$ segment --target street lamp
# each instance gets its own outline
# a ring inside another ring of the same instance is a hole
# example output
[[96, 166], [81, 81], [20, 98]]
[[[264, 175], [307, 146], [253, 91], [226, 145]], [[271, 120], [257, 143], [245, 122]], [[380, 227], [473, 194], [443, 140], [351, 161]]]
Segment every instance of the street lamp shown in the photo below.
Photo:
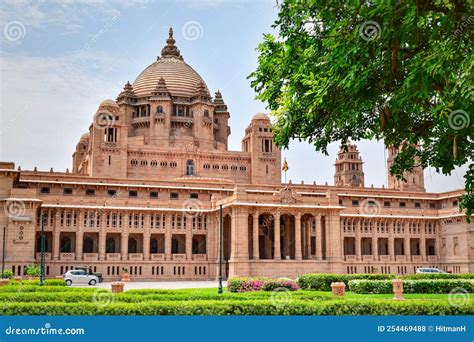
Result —
[[2, 257], [2, 271], [1, 278], [4, 279], [5, 260], [6, 246], [6, 228], [4, 225], [3, 230], [3, 240]]
[[218, 282], [219, 280], [218, 289], [218, 294], [222, 294], [223, 292], [222, 279], [222, 256], [223, 252], [222, 250], [223, 236], [223, 232], [222, 211], [222, 204], [220, 204], [219, 215], [219, 271]]
[[44, 233], [45, 217], [46, 219], [45, 213], [41, 213], [41, 252], [40, 277], [40, 281], [39, 285], [42, 286], [44, 285], [45, 275], [45, 231]]

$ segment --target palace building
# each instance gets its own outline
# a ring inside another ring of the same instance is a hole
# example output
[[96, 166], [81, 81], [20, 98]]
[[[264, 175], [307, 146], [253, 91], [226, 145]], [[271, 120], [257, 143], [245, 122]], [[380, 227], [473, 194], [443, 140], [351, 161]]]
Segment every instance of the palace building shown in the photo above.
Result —
[[[468, 224], [458, 206], [463, 191], [459, 189], [442, 193], [425, 192], [422, 169], [416, 168], [401, 181], [389, 176], [388, 188], [368, 187], [364, 179], [363, 161], [355, 143], [339, 151], [335, 164], [334, 185], [281, 183], [281, 152], [274, 143], [269, 116], [260, 113], [253, 116], [243, 135], [241, 152], [228, 150], [230, 112], [219, 90], [212, 96], [204, 80], [182, 57], [171, 31], [160, 56], [141, 73], [132, 84], [127, 83], [116, 99], [101, 102], [87, 132], [80, 137], [72, 156], [72, 169], [65, 172], [30, 170], [22, 170], [10, 162], [0, 162], [0, 227], [6, 227], [5, 264], [16, 275], [22, 275], [27, 265], [40, 262], [41, 230], [44, 224], [46, 277], [56, 277], [77, 266], [89, 266], [109, 280], [118, 279], [123, 268], [127, 268], [132, 278], [145, 280], [216, 279], [218, 274], [220, 208], [222, 208], [224, 275], [292, 277], [311, 272], [413, 274], [420, 267], [438, 267], [453, 273], [474, 272], [474, 224]], [[397, 148], [389, 148], [387, 165], [393, 163]]]

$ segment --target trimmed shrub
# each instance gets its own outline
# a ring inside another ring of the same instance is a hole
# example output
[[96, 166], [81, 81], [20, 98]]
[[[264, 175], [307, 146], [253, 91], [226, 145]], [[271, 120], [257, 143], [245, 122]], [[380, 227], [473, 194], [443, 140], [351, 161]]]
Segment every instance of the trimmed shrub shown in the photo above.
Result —
[[[467, 279], [422, 279], [418, 280], [404, 280], [404, 293], [427, 293], [440, 294], [447, 293], [456, 288], [461, 288], [470, 293], [474, 293], [474, 281]], [[391, 280], [351, 280], [349, 283], [349, 290], [352, 292], [362, 294], [380, 294], [393, 293], [393, 284]]]
[[[9, 285], [23, 285], [21, 286], [30, 285], [35, 285], [39, 286], [40, 281], [35, 279], [36, 280], [24, 280], [20, 281], [12, 280]], [[45, 279], [43, 287], [44, 286], [66, 286], [64, 280], [62, 279]]]
[[10, 270], [6, 269], [3, 271], [3, 275], [2, 278], [9, 279], [11, 279], [13, 276], [13, 272]]
[[238, 292], [265, 291], [273, 291], [279, 288], [284, 288], [293, 291], [299, 290], [299, 286], [293, 281], [288, 279], [275, 279], [260, 277], [249, 277], [247, 278], [235, 277], [228, 280], [227, 285], [229, 292]]
[[451, 274], [437, 273], [434, 273], [430, 274], [415, 274], [400, 276], [400, 278], [405, 279], [415, 280], [424, 279], [474, 279], [474, 273], [458, 274]]
[[461, 306], [453, 306], [445, 301], [395, 301], [367, 300], [363, 301], [345, 300], [331, 300], [319, 302], [292, 301], [287, 305], [274, 305], [271, 300], [219, 301], [203, 301], [177, 302], [173, 301], [131, 303], [123, 303], [113, 302], [107, 305], [98, 305], [94, 303], [7, 303], [0, 306], [0, 314], [5, 315], [474, 315], [474, 304], [468, 304]]
[[301, 289], [308, 290], [327, 291], [331, 291], [331, 282], [344, 282], [347, 286], [350, 281], [356, 279], [381, 280], [393, 279], [395, 275], [387, 274], [305, 274], [298, 277], [297, 283]]

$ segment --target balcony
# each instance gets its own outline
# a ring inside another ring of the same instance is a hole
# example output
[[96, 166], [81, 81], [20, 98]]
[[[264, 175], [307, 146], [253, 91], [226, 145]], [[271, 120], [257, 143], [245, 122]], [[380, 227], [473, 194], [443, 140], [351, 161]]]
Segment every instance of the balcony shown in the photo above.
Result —
[[389, 262], [390, 260], [390, 255], [379, 255], [379, 259], [380, 261]]
[[413, 262], [418, 262], [422, 261], [422, 256], [420, 255], [412, 255], [411, 258]]
[[362, 258], [363, 261], [373, 261], [373, 255], [363, 255]]
[[345, 255], [345, 261], [349, 261], [352, 262], [356, 261], [356, 255]]
[[151, 260], [156, 261], [161, 261], [165, 260], [165, 254], [161, 253], [157, 254], [153, 253], [154, 254], [150, 254], [151, 258]]
[[83, 256], [83, 260], [86, 261], [97, 261], [98, 259], [98, 253], [84, 253]]
[[395, 256], [396, 260], [397, 261], [406, 261], [406, 256], [404, 255], [397, 255]]
[[121, 260], [121, 254], [119, 253], [107, 253], [106, 256], [106, 260], [109, 261], [117, 261]]
[[182, 124], [189, 125], [193, 124], [194, 120], [194, 118], [193, 117], [179, 116], [171, 116], [171, 122], [177, 124]]
[[429, 255], [428, 254], [427, 259], [429, 262], [434, 262], [438, 261], [438, 257], [435, 255]]
[[186, 260], [186, 254], [173, 254], [172, 256], [172, 260], [175, 261], [182, 261]]
[[200, 261], [206, 261], [207, 259], [207, 255], [205, 254], [194, 254], [193, 256], [193, 260]]
[[148, 117], [136, 117], [131, 119], [131, 122], [134, 128], [142, 128], [149, 127], [150, 123], [150, 118]]
[[75, 260], [75, 253], [60, 253], [60, 260], [68, 261], [72, 261]]
[[142, 261], [143, 259], [143, 253], [129, 253], [128, 258], [131, 261]]
[[[45, 260], [51, 260], [51, 253], [46, 252], [45, 254], [44, 252], [44, 256]], [[36, 260], [41, 260], [41, 253], [36, 253]]]

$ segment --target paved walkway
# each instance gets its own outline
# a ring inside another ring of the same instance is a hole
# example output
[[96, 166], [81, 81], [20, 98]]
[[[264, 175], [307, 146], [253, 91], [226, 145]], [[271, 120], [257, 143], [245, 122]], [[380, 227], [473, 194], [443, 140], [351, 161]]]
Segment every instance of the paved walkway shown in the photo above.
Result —
[[[137, 289], [177, 289], [200, 288], [218, 288], [218, 281], [165, 281], [157, 282], [151, 281], [147, 282], [141, 281], [134, 281], [130, 282], [126, 282], [124, 290]], [[93, 287], [104, 288], [111, 289], [111, 282], [102, 282]], [[74, 287], [92, 287], [94, 286], [82, 285], [74, 285]], [[224, 281], [222, 286], [226, 286], [226, 282]]]

